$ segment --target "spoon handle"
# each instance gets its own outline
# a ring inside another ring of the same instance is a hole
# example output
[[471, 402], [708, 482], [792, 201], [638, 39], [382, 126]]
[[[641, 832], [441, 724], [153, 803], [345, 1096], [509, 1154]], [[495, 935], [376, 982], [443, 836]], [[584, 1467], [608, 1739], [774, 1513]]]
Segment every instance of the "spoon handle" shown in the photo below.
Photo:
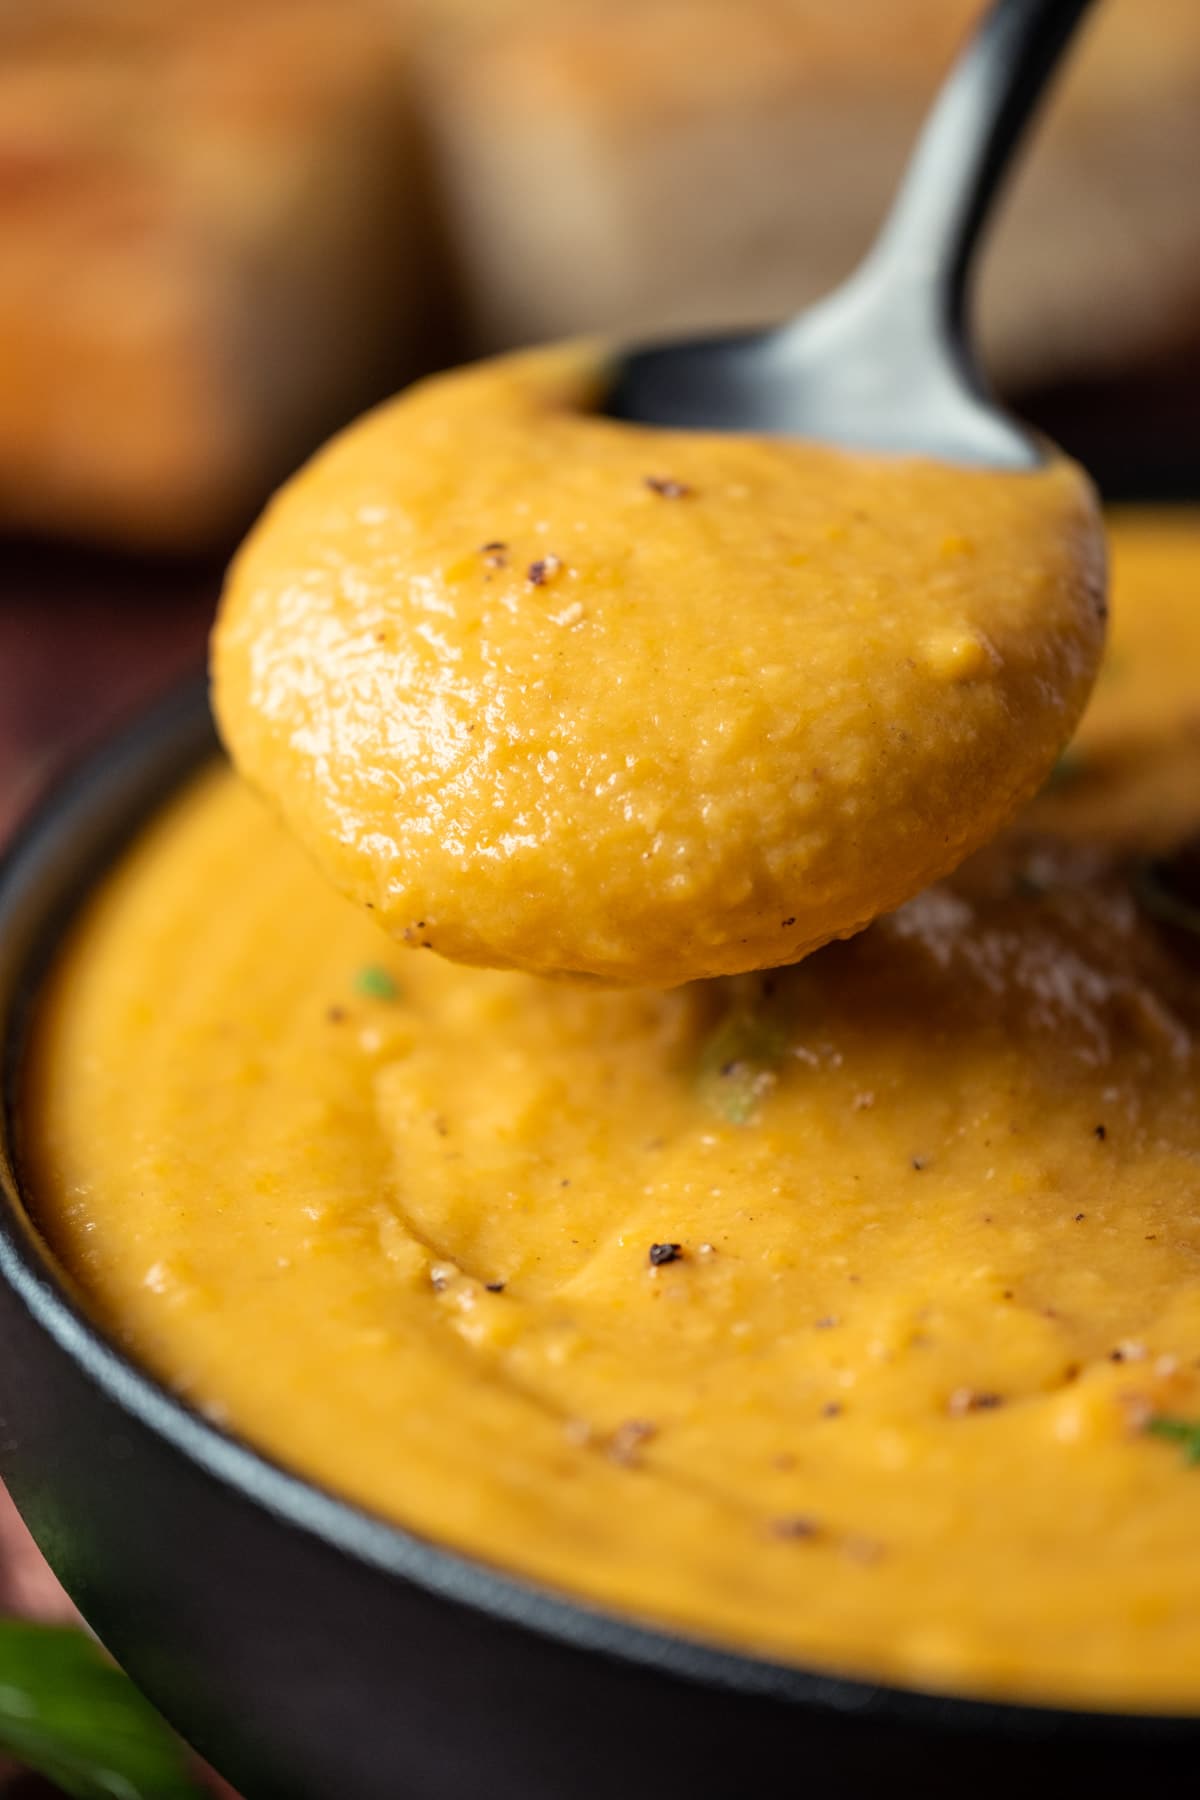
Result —
[[943, 321], [957, 335], [962, 327], [971, 260], [1014, 148], [1044, 92], [1053, 68], [1091, 0], [996, 0], [947, 78], [924, 128], [870, 261], [884, 266], [892, 280], [899, 277], [935, 291]]

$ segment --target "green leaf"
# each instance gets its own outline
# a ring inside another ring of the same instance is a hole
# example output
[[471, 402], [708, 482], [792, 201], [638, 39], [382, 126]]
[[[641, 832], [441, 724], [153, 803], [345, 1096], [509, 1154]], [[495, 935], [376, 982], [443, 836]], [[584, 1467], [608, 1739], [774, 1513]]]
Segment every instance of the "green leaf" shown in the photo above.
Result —
[[786, 1050], [786, 1036], [780, 1024], [770, 1016], [762, 1001], [736, 1000], [701, 1044], [696, 1070], [697, 1089], [705, 1103], [731, 1123], [742, 1125], [750, 1122], [765, 1092], [773, 1085], [775, 1069]]
[[365, 997], [386, 1001], [396, 1001], [400, 996], [400, 988], [398, 982], [384, 966], [376, 964], [363, 965], [357, 972], [354, 979], [355, 991]]
[[1200, 1467], [1200, 1421], [1167, 1415], [1156, 1415], [1149, 1420], [1144, 1428], [1146, 1433], [1178, 1444], [1183, 1452], [1185, 1462], [1190, 1466]]
[[0, 1752], [54, 1783], [74, 1800], [202, 1800], [202, 1792], [189, 1773], [187, 1753], [146, 1699], [86, 1634], [76, 1628], [40, 1625], [13, 1619], [0, 1619]]

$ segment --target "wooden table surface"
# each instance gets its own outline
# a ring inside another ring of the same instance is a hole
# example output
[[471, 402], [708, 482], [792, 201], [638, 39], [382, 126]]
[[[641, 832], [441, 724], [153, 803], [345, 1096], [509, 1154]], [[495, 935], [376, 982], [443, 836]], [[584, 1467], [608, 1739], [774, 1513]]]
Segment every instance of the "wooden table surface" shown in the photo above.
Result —
[[[220, 564], [146, 566], [54, 548], [5, 549], [0, 567], [0, 845], [54, 775], [117, 724], [201, 665], [220, 578]], [[51, 1619], [70, 1618], [71, 1608], [0, 1487], [0, 1610]], [[0, 1766], [0, 1784], [6, 1800], [29, 1800], [53, 1793], [41, 1783], [6, 1782]], [[214, 1793], [231, 1792], [214, 1783]]]

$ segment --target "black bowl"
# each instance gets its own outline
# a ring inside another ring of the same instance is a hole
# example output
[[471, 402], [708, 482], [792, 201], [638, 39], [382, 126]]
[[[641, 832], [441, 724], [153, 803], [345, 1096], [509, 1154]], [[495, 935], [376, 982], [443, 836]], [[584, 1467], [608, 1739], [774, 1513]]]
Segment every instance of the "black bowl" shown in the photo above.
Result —
[[200, 684], [149, 716], [61, 789], [27, 828], [0, 873], [0, 1012], [6, 1099], [0, 1178], [0, 1469], [46, 1557], [101, 1638], [186, 1737], [253, 1800], [732, 1800], [748, 1795], [874, 1796], [894, 1791], [940, 1796], [1126, 1792], [1195, 1774], [1200, 1719], [1110, 1715], [924, 1695], [773, 1664], [647, 1629], [557, 1596], [413, 1537], [305, 1484], [205, 1421], [128, 1360], [98, 1328], [39, 1235], [22, 1197], [17, 1086], [28, 1005], [62, 930], [90, 886], [147, 814], [216, 747]]

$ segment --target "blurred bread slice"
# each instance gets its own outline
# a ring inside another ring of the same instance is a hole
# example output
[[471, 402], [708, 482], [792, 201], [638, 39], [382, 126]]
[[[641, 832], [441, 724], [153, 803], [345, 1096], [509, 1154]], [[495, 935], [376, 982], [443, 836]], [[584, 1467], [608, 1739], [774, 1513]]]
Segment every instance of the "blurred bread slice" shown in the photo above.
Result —
[[984, 341], [996, 367], [1011, 385], [1106, 376], [1179, 352], [1186, 360], [1200, 343], [1200, 211], [1195, 174], [1200, 164], [1200, 7], [1195, 0], [1137, 0], [1137, 4], [1097, 7], [1058, 88], [1050, 92], [1045, 118], [1015, 179], [983, 271], [981, 313]]
[[[977, 0], [609, 0], [446, 0], [428, 48], [427, 86], [454, 238], [476, 333], [489, 346], [596, 329], [634, 334], [777, 318], [815, 298], [848, 271], [871, 239], [938, 78], [982, 5]], [[998, 230], [981, 292], [986, 353], [1008, 384], [1069, 377], [1199, 332], [1200, 212], [1194, 202], [1194, 169], [1200, 165], [1200, 9], [1195, 0], [1142, 0], [1100, 9], [1058, 91]]]
[[[0, 526], [67, 533], [139, 547], [189, 548], [228, 540], [271, 488], [328, 430], [438, 357], [586, 331], [638, 334], [780, 318], [833, 286], [868, 244], [937, 80], [978, 8], [973, 0], [207, 0], [0, 0]], [[1200, 7], [1195, 0], [1131, 0], [1099, 9], [1017, 182], [984, 272], [982, 310], [987, 357], [1009, 387], [1088, 380], [1200, 346], [1200, 213], [1193, 196], [1200, 151]], [[440, 246], [452, 248], [457, 300]], [[449, 335], [462, 308], [466, 343]]]
[[418, 354], [430, 243], [405, 94], [403, 34], [366, 0], [9, 0], [0, 10], [0, 523], [149, 547], [203, 545], [232, 533], [284, 472], [332, 426], [410, 371]]

